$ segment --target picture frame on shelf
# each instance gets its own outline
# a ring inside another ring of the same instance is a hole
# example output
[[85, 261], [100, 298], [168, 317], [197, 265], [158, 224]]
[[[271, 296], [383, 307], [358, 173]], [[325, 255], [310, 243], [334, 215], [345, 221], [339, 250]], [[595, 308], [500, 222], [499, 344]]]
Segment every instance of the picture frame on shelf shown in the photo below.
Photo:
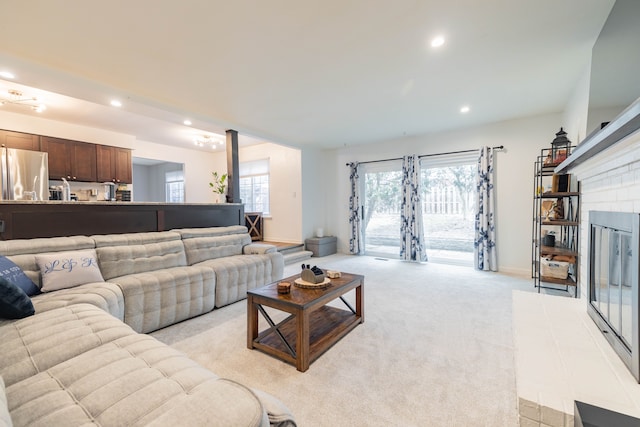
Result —
[[552, 192], [556, 193], [558, 192], [562, 193], [563, 192], [569, 192], [570, 184], [570, 174], [553, 174], [552, 179]]

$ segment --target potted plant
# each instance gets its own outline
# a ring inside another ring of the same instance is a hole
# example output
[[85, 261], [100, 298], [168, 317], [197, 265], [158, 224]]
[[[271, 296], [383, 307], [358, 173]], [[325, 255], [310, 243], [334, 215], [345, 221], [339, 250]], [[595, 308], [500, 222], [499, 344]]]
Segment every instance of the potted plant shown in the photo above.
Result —
[[209, 185], [214, 193], [216, 197], [216, 203], [224, 202], [224, 195], [226, 188], [227, 173], [220, 175], [216, 172], [212, 172], [213, 182], [210, 182]]

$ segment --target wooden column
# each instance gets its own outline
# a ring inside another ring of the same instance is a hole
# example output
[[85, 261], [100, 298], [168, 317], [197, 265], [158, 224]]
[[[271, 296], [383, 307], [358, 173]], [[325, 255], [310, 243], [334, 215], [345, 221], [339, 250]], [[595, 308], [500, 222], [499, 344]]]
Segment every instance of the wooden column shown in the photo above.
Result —
[[226, 143], [227, 165], [227, 171], [228, 175], [227, 180], [227, 188], [226, 201], [229, 203], [242, 203], [240, 198], [239, 189], [239, 172], [238, 139], [238, 132], [230, 129], [226, 131]]

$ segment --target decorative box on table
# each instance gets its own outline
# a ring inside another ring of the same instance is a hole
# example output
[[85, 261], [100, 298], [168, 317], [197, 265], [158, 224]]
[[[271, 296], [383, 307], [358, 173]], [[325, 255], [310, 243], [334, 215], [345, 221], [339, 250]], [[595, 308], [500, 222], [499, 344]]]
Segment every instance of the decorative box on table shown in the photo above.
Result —
[[333, 236], [327, 236], [323, 237], [317, 237], [309, 238], [305, 240], [306, 250], [313, 252], [313, 256], [318, 257], [328, 256], [337, 252], [337, 237]]

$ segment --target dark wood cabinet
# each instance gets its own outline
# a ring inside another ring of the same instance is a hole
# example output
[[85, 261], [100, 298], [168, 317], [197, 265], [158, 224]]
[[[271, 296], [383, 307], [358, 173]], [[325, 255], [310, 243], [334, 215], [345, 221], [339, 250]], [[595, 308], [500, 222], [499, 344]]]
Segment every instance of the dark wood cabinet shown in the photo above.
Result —
[[0, 130], [0, 146], [4, 145], [8, 148], [21, 149], [35, 151], [40, 151], [40, 136], [32, 134], [4, 130]]
[[48, 152], [49, 174], [49, 179], [59, 180], [63, 177], [70, 179], [70, 154], [68, 148], [67, 140], [43, 136], [41, 139], [41, 143], [42, 151]]
[[9, 148], [13, 148], [47, 152], [49, 164], [49, 180], [60, 180], [64, 178], [70, 181], [93, 182], [110, 182], [128, 184], [132, 184], [132, 159], [131, 150], [125, 148], [101, 145], [65, 139], [4, 130], [0, 130], [0, 146], [4, 145]]
[[106, 146], [96, 146], [97, 156], [97, 180], [100, 182], [115, 182], [115, 166], [114, 151], [112, 147]]
[[49, 177], [53, 180], [59, 180], [64, 177], [68, 180], [74, 181], [93, 182], [97, 181], [97, 170], [96, 145], [82, 142], [44, 136], [40, 138], [42, 151], [48, 152], [49, 162]]
[[116, 154], [115, 159], [116, 157], [116, 176], [117, 182], [121, 183], [132, 184], [132, 161], [131, 150], [122, 148], [115, 148]]
[[106, 182], [123, 183], [128, 184], [132, 183], [132, 169], [131, 150], [125, 148], [97, 145], [97, 180], [101, 182]]
[[77, 181], [90, 182], [95, 182], [97, 179], [96, 145], [94, 144], [79, 142], [74, 141], [71, 145], [72, 154], [71, 157], [71, 170], [73, 179]]

